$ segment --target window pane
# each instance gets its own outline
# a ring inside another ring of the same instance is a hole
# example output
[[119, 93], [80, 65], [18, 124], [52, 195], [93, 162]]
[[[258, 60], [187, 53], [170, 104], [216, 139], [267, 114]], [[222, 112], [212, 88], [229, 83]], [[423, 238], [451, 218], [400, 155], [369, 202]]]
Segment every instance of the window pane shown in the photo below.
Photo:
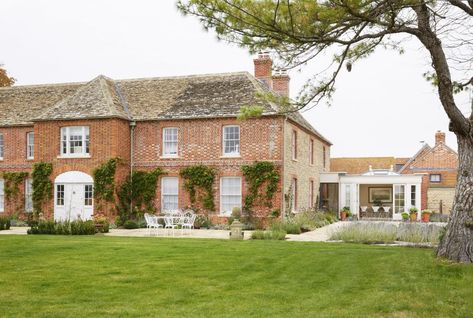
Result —
[[231, 154], [235, 155], [240, 153], [240, 148], [239, 150], [240, 142], [240, 127], [238, 126], [227, 126], [225, 127], [224, 128], [224, 154]]
[[27, 132], [27, 158], [33, 158], [34, 156], [34, 134], [33, 132], [29, 132], [28, 134]]
[[3, 158], [4, 154], [4, 138], [3, 134], [0, 134], [0, 158]]
[[87, 206], [92, 206], [93, 204], [93, 186], [91, 185], [85, 185], [84, 188], [84, 204]]
[[3, 212], [4, 210], [4, 180], [0, 180], [0, 212]]
[[61, 129], [61, 154], [89, 154], [89, 145], [90, 141], [89, 132], [89, 127], [85, 126], [73, 126], [69, 127], [65, 127]]
[[32, 179], [27, 179], [25, 185], [25, 211], [28, 212], [32, 212], [33, 208], [32, 199]]
[[178, 177], [166, 177], [162, 179], [162, 211], [178, 210]]
[[176, 128], [164, 128], [163, 133], [163, 140], [164, 144], [163, 154], [166, 155], [177, 155], [178, 147], [178, 129]]
[[233, 208], [237, 207], [241, 209], [241, 202], [242, 198], [241, 193], [241, 177], [222, 177], [221, 180], [220, 198], [221, 214], [230, 214]]
[[59, 206], [63, 206], [64, 204], [64, 185], [56, 185], [56, 205]]
[[404, 212], [405, 202], [405, 195], [404, 193], [405, 189], [404, 185], [395, 185], [394, 192], [395, 192], [394, 196], [395, 204], [395, 213], [400, 213]]

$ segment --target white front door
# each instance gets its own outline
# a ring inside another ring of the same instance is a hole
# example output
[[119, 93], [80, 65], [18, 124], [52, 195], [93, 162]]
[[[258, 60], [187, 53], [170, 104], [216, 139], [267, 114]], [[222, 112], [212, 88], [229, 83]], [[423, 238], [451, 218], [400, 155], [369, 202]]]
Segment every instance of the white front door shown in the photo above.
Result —
[[54, 219], [57, 220], [68, 220], [72, 221], [77, 219], [88, 220], [92, 218], [93, 210], [92, 200], [86, 200], [86, 191], [89, 190], [90, 194], [87, 194], [87, 198], [91, 198], [91, 184], [85, 184], [80, 183], [76, 184], [56, 184]]
[[78, 171], [68, 171], [57, 176], [55, 180], [54, 191], [54, 220], [75, 220], [79, 218], [83, 220], [88, 220], [92, 218], [93, 210], [93, 195], [92, 191], [93, 185], [93, 180], [91, 176], [85, 173]]

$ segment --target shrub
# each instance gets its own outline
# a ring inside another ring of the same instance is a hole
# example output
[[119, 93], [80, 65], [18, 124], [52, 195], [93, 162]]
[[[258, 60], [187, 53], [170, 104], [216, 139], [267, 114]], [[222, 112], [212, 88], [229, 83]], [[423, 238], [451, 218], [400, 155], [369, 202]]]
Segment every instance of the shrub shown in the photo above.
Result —
[[38, 234], [61, 235], [95, 235], [95, 226], [92, 220], [85, 221], [81, 220], [69, 221], [58, 222], [50, 220], [42, 220], [30, 223], [31, 228], [26, 232], [29, 234]]
[[206, 216], [202, 214], [198, 214], [194, 223], [194, 227], [197, 228], [204, 228], [208, 229], [212, 227], [212, 223], [209, 217]]
[[448, 222], [449, 216], [449, 215], [437, 213], [432, 213], [430, 217], [430, 222]]
[[281, 230], [275, 230], [267, 231], [257, 230], [252, 233], [252, 234], [251, 238], [257, 240], [284, 240], [286, 236], [286, 232]]
[[385, 223], [354, 223], [342, 227], [337, 231], [331, 235], [331, 240], [341, 240], [346, 242], [365, 243], [393, 243], [396, 239], [396, 226], [391, 224]]
[[135, 229], [139, 228], [139, 226], [137, 222], [133, 220], [128, 220], [124, 222], [123, 227], [126, 229]]
[[272, 231], [283, 231], [287, 233], [288, 234], [300, 234], [301, 232], [301, 228], [300, 224], [292, 222], [286, 222], [276, 221], [278, 222], [273, 222], [270, 227], [271, 232]]
[[400, 241], [414, 243], [433, 243], [435, 244], [439, 242], [439, 237], [442, 232], [442, 227], [433, 224], [411, 223], [401, 223], [398, 225], [382, 222], [376, 223], [366, 223], [358, 222], [343, 227], [337, 230], [331, 237], [332, 240], [341, 240], [346, 242], [369, 243], [392, 243], [395, 241]]
[[9, 218], [7, 217], [0, 217], [0, 230], [9, 230], [11, 225], [11, 222]]

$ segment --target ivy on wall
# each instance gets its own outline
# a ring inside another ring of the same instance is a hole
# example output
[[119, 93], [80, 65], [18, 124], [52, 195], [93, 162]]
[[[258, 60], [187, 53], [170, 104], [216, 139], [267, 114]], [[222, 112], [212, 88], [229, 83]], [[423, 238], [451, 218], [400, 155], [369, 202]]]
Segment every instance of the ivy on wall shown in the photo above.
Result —
[[27, 172], [5, 172], [3, 173], [4, 185], [4, 189], [5, 197], [7, 201], [15, 201], [18, 199], [18, 195], [20, 192], [19, 187], [28, 176], [30, 174]]
[[118, 198], [119, 199], [117, 207], [121, 220], [125, 221], [132, 218], [136, 218], [137, 214], [146, 211], [151, 212], [155, 211], [154, 203], [156, 195], [157, 184], [159, 176], [165, 174], [161, 168], [156, 168], [155, 170], [147, 172], [145, 171], [137, 171], [133, 172], [132, 177], [128, 176], [126, 180], [122, 183], [117, 192]]
[[196, 200], [197, 192], [200, 189], [206, 193], [202, 199], [204, 208], [211, 211], [215, 210], [214, 196], [213, 189], [213, 185], [215, 178], [216, 173], [214, 169], [203, 165], [196, 165], [181, 169], [180, 175], [184, 180], [184, 187], [189, 194], [191, 203], [195, 204]]
[[268, 207], [272, 207], [272, 199], [278, 187], [280, 176], [273, 163], [265, 161], [257, 161], [251, 165], [243, 165], [241, 169], [248, 185], [248, 192], [244, 199], [244, 211], [250, 211], [256, 202], [260, 192], [260, 188], [266, 183], [266, 187], [264, 191], [263, 200], [264, 205]]
[[33, 164], [33, 170], [32, 174], [33, 182], [32, 180], [33, 195], [32, 193], [33, 209], [36, 215], [42, 212], [42, 206], [44, 202], [52, 197], [52, 193], [53, 185], [49, 177], [52, 172], [52, 164], [44, 162], [38, 162]]
[[114, 198], [115, 187], [115, 183], [114, 181], [116, 169], [117, 164], [121, 162], [120, 158], [116, 157], [109, 160], [103, 163], [93, 171], [94, 187], [94, 198], [97, 200], [104, 200], [109, 202], [113, 202]]

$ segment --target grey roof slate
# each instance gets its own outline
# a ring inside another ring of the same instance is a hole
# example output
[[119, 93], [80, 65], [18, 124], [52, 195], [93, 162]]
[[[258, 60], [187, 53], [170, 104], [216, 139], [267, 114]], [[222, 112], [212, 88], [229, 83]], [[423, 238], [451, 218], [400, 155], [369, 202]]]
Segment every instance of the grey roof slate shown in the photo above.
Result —
[[[263, 108], [263, 115], [279, 115], [277, 105], [258, 99], [257, 92], [267, 91], [264, 85], [247, 72], [232, 73], [121, 80], [113, 80], [104, 76], [99, 76], [87, 83], [79, 83], [44, 85], [22, 86], [0, 89], [0, 126], [17, 125], [31, 125], [33, 121], [105, 118], [120, 118], [140, 121], [145, 120], [201, 118], [235, 117], [242, 106], [258, 105]], [[298, 113], [288, 113], [288, 118], [311, 132], [328, 143], [331, 143], [319, 133]]]

